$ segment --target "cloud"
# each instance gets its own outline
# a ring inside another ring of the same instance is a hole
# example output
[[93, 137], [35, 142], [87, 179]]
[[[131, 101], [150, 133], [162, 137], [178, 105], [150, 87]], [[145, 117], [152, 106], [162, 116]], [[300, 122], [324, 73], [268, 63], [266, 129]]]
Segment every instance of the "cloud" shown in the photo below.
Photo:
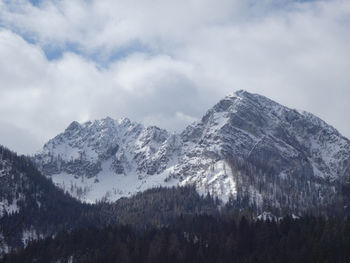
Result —
[[0, 137], [2, 140], [6, 137], [6, 145], [4, 145], [5, 141], [1, 141], [0, 143], [21, 154], [31, 154], [33, 153], [33, 149], [36, 149], [41, 142], [41, 141], [37, 139], [37, 137], [30, 133], [32, 132], [26, 128], [24, 129], [18, 127], [12, 123], [8, 123], [6, 122], [0, 121]]
[[229, 26], [233, 24], [257, 21], [272, 12], [289, 7], [293, 1], [283, 0], [276, 1], [268, 0], [259, 1], [249, 0], [222, 0], [219, 5], [216, 0], [179, 0], [175, 2], [166, 0], [146, 1], [125, 0], [103, 1], [95, 0], [91, 1], [79, 0], [73, 1], [65, 0], [41, 1], [36, 6], [26, 0], [7, 1], [3, 0], [0, 3], [0, 15], [2, 24], [15, 31], [32, 39], [43, 46], [57, 46], [62, 47], [74, 43], [81, 52], [89, 54], [97, 52], [103, 56], [124, 48], [132, 43], [141, 43], [153, 50], [158, 51], [177, 45], [186, 45], [188, 40], [193, 34], [214, 26]]
[[[66, 127], [72, 120], [85, 121], [104, 117], [108, 115], [116, 118], [127, 116], [141, 122], [161, 113], [162, 118], [158, 118], [153, 125], [163, 126], [165, 120], [169, 124], [172, 118], [177, 121], [174, 125], [166, 125], [169, 129], [182, 128], [187, 124], [188, 119], [180, 119], [173, 113], [183, 107], [186, 112], [197, 107], [188, 106], [197, 91], [195, 86], [190, 79], [191, 66], [164, 55], [150, 56], [146, 54], [137, 54], [111, 64], [108, 68], [100, 68], [95, 64], [76, 54], [67, 52], [61, 59], [52, 61], [47, 60], [42, 50], [35, 45], [30, 44], [16, 34], [6, 30], [1, 30], [0, 35], [0, 78], [2, 82], [0, 93], [3, 102], [0, 106], [1, 120], [14, 125], [21, 130], [29, 130], [36, 139], [35, 141], [42, 143], [55, 135]], [[3, 133], [0, 143], [10, 146], [16, 150], [23, 149], [17, 146], [13, 138], [8, 139], [9, 133]]]
[[[47, 140], [61, 131], [73, 120], [83, 121], [110, 116], [116, 118], [125, 116], [148, 125], [155, 125], [172, 130], [180, 130], [195, 119], [200, 117], [221, 98], [234, 90], [243, 89], [262, 94], [291, 107], [311, 111], [336, 127], [350, 138], [350, 126], [346, 121], [350, 106], [349, 102], [350, 64], [350, 3], [346, 1], [283, 1], [223, 0], [219, 5], [214, 0], [144, 1], [67, 1], [39, 1], [34, 5], [24, 0], [6, 1], [0, 0], [0, 122], [8, 124], [9, 130], [27, 130], [32, 140], [25, 149], [7, 132], [0, 133], [0, 142], [17, 150], [28, 152], [36, 150]], [[58, 56], [51, 57], [50, 52], [57, 52]]]

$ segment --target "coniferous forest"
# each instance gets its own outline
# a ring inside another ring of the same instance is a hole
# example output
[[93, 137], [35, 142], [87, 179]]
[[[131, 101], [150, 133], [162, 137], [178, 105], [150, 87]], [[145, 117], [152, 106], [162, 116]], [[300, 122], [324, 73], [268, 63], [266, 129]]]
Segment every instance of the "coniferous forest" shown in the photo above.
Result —
[[[224, 206], [220, 201], [210, 196], [200, 196], [193, 187], [163, 188], [150, 189], [131, 198], [123, 198], [114, 203], [99, 203], [94, 205], [82, 204], [55, 187], [52, 182], [40, 174], [27, 157], [18, 156], [5, 148], [1, 148], [1, 165], [11, 172], [11, 178], [4, 176], [0, 178], [1, 198], [11, 201], [16, 200], [19, 212], [3, 214], [0, 220], [1, 235], [0, 246], [11, 245], [13, 249], [0, 260], [2, 262], [220, 262], [350, 262], [350, 221], [348, 208], [344, 210], [345, 215], [332, 218], [305, 216], [297, 219], [289, 216], [277, 219], [257, 220], [253, 211], [245, 210], [230, 202]], [[348, 183], [343, 186], [343, 199], [347, 205], [350, 194]], [[24, 248], [21, 244], [24, 233], [29, 232], [33, 235]]]
[[150, 227], [141, 230], [125, 225], [118, 225], [101, 228], [94, 227], [77, 229], [70, 232], [61, 232], [54, 238], [50, 237], [43, 240], [32, 242], [27, 248], [6, 256], [3, 262], [106, 262], [236, 262], [282, 262], [289, 263], [305, 262], [310, 263], [315, 262], [350, 262], [350, 219], [337, 219], [331, 218], [327, 220], [322, 218], [306, 217], [297, 220], [287, 217], [279, 222], [271, 221], [250, 221], [243, 217], [238, 221], [228, 217], [224, 218], [205, 215], [199, 216], [179, 217], [171, 224], [160, 228]]

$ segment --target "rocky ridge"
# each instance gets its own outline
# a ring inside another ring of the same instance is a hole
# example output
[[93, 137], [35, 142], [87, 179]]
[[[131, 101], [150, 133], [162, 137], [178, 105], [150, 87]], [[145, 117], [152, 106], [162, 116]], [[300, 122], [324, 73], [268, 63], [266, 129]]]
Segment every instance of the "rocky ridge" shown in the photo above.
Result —
[[147, 127], [126, 119], [115, 120], [108, 118], [82, 124], [74, 122], [62, 133], [46, 143], [42, 151], [34, 158], [40, 170], [62, 188], [80, 200], [91, 202], [102, 199], [112, 201], [155, 186], [194, 185], [200, 193], [213, 195], [226, 202], [233, 201], [243, 207], [250, 206], [262, 211], [269, 206], [281, 210], [285, 209], [300, 212], [307, 209], [317, 209], [321, 206], [330, 206], [342, 198], [339, 194], [341, 185], [350, 176], [350, 141], [344, 137], [334, 128], [312, 114], [287, 108], [263, 96], [243, 91], [239, 91], [224, 98], [206, 113], [201, 120], [188, 126], [182, 133], [174, 134], [153, 126]]

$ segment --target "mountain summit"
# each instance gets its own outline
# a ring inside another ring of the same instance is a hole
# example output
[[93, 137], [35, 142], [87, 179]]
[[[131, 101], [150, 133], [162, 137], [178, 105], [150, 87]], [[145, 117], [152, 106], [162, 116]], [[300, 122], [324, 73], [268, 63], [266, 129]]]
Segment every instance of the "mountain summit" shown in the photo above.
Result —
[[56, 184], [72, 195], [84, 201], [93, 202], [100, 200], [112, 201], [155, 186], [194, 185], [201, 194], [209, 193], [225, 202], [229, 201], [243, 207], [249, 206], [262, 211], [267, 208], [297, 212], [331, 206], [341, 198], [341, 186], [350, 176], [350, 141], [344, 137], [335, 129], [317, 117], [309, 113], [290, 109], [260, 95], [241, 90], [221, 100], [203, 116], [201, 120], [190, 125], [180, 134], [172, 134], [155, 126], [147, 127], [126, 119], [114, 120], [108, 117], [104, 119], [82, 124], [74, 122], [62, 133], [49, 141], [35, 158], [38, 167], [45, 175], [51, 177]]

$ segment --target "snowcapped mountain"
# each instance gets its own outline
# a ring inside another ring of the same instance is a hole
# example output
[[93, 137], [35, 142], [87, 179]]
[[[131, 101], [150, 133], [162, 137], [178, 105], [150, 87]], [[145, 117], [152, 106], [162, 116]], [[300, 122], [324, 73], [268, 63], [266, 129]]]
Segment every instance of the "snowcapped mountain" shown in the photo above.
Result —
[[128, 196], [149, 188], [165, 184], [170, 186], [174, 184], [173, 179], [166, 183], [164, 182], [168, 176], [167, 167], [177, 155], [181, 146], [179, 137], [157, 127], [147, 127], [124, 118], [116, 121], [108, 117], [101, 120], [81, 124], [74, 122], [61, 134], [48, 142], [41, 153], [36, 156], [36, 161], [45, 175], [51, 176], [56, 184], [76, 197], [85, 201], [91, 202], [102, 199], [115, 200], [121, 197]]
[[0, 145], [0, 263], [4, 255], [17, 249], [26, 247], [31, 241], [53, 236], [62, 231], [70, 231], [77, 228], [98, 227], [119, 224], [129, 224], [141, 228], [152, 225], [156, 226], [168, 224], [181, 215], [192, 215], [203, 213], [214, 216], [218, 211], [218, 205], [213, 199], [201, 198], [193, 187], [188, 187], [149, 189], [130, 198], [120, 199], [113, 203], [102, 203], [94, 205], [84, 204], [73, 198], [58, 188], [46, 177], [40, 173], [29, 157], [19, 156], [15, 153]]
[[232, 194], [245, 208], [248, 204], [257, 207], [273, 207], [281, 209], [286, 208], [299, 211], [321, 206], [330, 206], [337, 201], [340, 185], [350, 175], [350, 142], [336, 130], [312, 114], [289, 109], [265, 97], [243, 91], [239, 91], [234, 94], [223, 99], [205, 114], [201, 121], [187, 127], [181, 135], [184, 144], [189, 146], [182, 156], [183, 163], [191, 164], [189, 169], [181, 170], [185, 177], [181, 183], [194, 183], [200, 189], [204, 189], [227, 201], [227, 194]]
[[62, 133], [46, 143], [42, 151], [35, 156], [35, 161], [42, 172], [53, 179], [56, 184], [74, 196], [84, 201], [93, 202], [100, 199], [112, 201], [155, 186], [194, 185], [201, 194], [209, 193], [226, 202], [230, 200], [244, 207], [249, 206], [262, 210], [269, 207], [299, 211], [333, 205], [340, 197], [340, 187], [350, 174], [350, 141], [341, 135], [338, 131], [310, 113], [297, 111], [283, 106], [263, 96], [242, 91], [238, 92], [224, 98], [205, 114], [201, 120], [188, 126], [182, 133], [172, 134], [156, 127], [145, 127], [127, 119], [115, 120], [108, 118], [82, 124], [74, 122]]

